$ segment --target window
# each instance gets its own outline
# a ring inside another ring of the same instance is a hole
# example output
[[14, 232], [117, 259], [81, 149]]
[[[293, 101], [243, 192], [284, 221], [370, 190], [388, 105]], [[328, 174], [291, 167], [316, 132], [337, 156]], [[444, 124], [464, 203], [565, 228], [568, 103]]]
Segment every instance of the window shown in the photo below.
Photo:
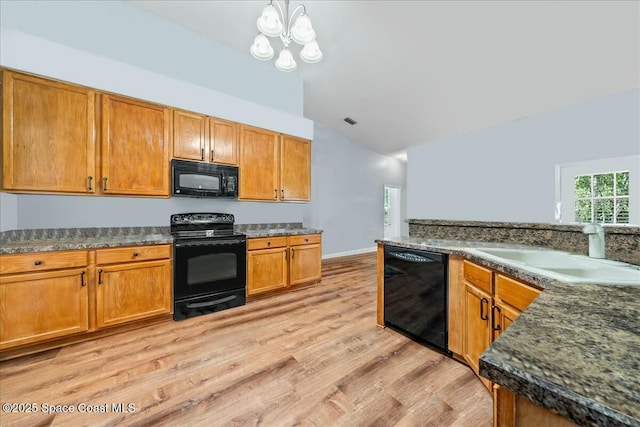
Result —
[[389, 226], [391, 225], [390, 214], [390, 197], [389, 192], [390, 194], [389, 188], [385, 187], [384, 190], [384, 226]]
[[577, 223], [634, 224], [640, 224], [640, 155], [594, 160], [560, 165], [556, 165], [556, 221], [567, 223]]
[[575, 180], [575, 221], [579, 223], [586, 223], [593, 222], [602, 223], [629, 224], [629, 171], [623, 171], [599, 174], [576, 175]]

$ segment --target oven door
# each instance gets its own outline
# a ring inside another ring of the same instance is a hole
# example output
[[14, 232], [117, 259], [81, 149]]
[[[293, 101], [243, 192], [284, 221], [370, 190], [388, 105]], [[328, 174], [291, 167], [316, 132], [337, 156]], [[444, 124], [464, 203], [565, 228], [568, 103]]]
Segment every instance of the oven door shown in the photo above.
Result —
[[246, 238], [231, 237], [225, 238], [176, 241], [174, 245], [174, 299], [177, 301], [199, 296], [241, 289], [246, 289]]

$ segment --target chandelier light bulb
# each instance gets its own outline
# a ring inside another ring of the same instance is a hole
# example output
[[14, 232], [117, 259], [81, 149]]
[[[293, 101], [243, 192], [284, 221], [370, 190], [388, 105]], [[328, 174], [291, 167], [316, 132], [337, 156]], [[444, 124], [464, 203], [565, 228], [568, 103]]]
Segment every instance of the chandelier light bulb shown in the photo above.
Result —
[[275, 63], [276, 68], [281, 71], [285, 72], [289, 72], [294, 71], [297, 67], [296, 63], [291, 52], [285, 47], [280, 53], [278, 58]]
[[262, 60], [270, 60], [274, 55], [274, 51], [269, 42], [268, 38], [263, 34], [261, 33], [256, 36], [250, 50], [251, 54], [257, 59]]
[[305, 44], [315, 40], [316, 35], [314, 30], [312, 26], [310, 18], [305, 14], [301, 14], [296, 20], [291, 30], [291, 36], [294, 41], [299, 44]]
[[273, 4], [268, 4], [263, 10], [262, 15], [258, 18], [257, 22], [257, 26], [260, 32], [270, 37], [275, 37], [280, 35], [283, 31], [283, 25], [280, 19], [279, 14], [277, 10]]
[[300, 55], [301, 59], [308, 63], [316, 63], [323, 59], [323, 54], [319, 47], [318, 42], [314, 40], [306, 44], [302, 50], [301, 49]]

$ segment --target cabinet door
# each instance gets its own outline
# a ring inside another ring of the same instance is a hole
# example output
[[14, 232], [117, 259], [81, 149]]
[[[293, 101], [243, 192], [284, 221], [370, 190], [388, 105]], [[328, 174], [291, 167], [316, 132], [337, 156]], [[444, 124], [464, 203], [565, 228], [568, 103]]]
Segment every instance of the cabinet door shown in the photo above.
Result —
[[278, 150], [279, 142], [277, 133], [249, 127], [241, 126], [240, 149], [240, 159], [239, 163], [240, 173], [239, 198], [250, 200], [269, 200], [274, 201], [279, 200], [279, 173]]
[[320, 244], [310, 244], [312, 245], [294, 246], [290, 248], [290, 285], [293, 285], [312, 282], [320, 280], [321, 276], [321, 260], [322, 252]]
[[309, 201], [311, 197], [311, 141], [297, 138], [291, 136], [283, 135], [281, 143], [281, 192], [280, 196], [281, 200]]
[[10, 72], [3, 71], [3, 187], [7, 190], [84, 193], [93, 193], [95, 188], [95, 92], [89, 89]]
[[[491, 309], [491, 296], [487, 293], [476, 288], [467, 282], [465, 285], [465, 318], [466, 326], [464, 348], [464, 358], [477, 375], [479, 371], [479, 357], [491, 343], [491, 327], [490, 323]], [[490, 382], [486, 379], [480, 377], [485, 386], [490, 387]]]
[[97, 267], [96, 307], [98, 328], [115, 325], [158, 315], [171, 313], [172, 299], [171, 260], [131, 263]]
[[207, 148], [205, 127], [207, 118], [200, 114], [177, 110], [174, 110], [173, 117], [173, 129], [174, 133], [173, 140], [173, 157], [182, 159], [202, 161], [206, 159]]
[[234, 165], [238, 165], [238, 127], [237, 123], [222, 120], [214, 118], [209, 118], [210, 162]]
[[507, 305], [497, 302], [492, 308], [492, 320], [493, 340], [497, 339], [515, 320], [521, 313], [521, 312], [512, 308]]
[[107, 194], [115, 194], [161, 196], [169, 196], [169, 181], [170, 113], [168, 108], [113, 95], [103, 95], [102, 106], [102, 191]]
[[247, 281], [247, 295], [253, 295], [286, 287], [288, 282], [287, 248], [278, 248], [274, 249], [266, 249], [251, 251], [247, 251], [247, 270], [248, 274]]
[[88, 331], [88, 293], [86, 283], [87, 269], [70, 269], [51, 272], [26, 274], [0, 277], [0, 349], [6, 349], [22, 345], [84, 332]]

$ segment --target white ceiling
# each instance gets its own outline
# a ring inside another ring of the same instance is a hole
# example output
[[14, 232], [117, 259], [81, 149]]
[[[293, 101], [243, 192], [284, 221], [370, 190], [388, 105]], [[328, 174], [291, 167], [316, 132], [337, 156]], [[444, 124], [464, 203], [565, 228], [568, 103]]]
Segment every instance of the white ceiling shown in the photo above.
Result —
[[[640, 86], [640, 1], [312, 1], [291, 1], [291, 8], [304, 3], [316, 31], [325, 58], [318, 64], [299, 63], [297, 72], [304, 80], [304, 115], [380, 153], [391, 154], [413, 145], [455, 136]], [[257, 30], [255, 22], [268, 1], [176, 1], [134, 0], [130, 3], [247, 54]], [[348, 115], [359, 123], [352, 127], [342, 120]], [[272, 39], [277, 56], [281, 46], [279, 40]]]

